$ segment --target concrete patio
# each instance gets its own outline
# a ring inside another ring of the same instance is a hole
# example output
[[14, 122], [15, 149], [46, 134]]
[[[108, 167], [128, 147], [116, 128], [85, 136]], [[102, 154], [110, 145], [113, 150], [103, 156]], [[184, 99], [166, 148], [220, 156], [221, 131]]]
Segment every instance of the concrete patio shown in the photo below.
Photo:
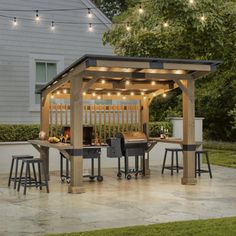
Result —
[[59, 178], [58, 173], [52, 173], [50, 184], [50, 194], [37, 190], [33, 188], [27, 192], [25, 197], [21, 191], [19, 194], [11, 188], [7, 188], [7, 175], [0, 175], [0, 236], [17, 235], [43, 235], [46, 233], [59, 233], [92, 230], [106, 228], [150, 224], [164, 222], [198, 219], [215, 218], [236, 215], [236, 170], [227, 168], [213, 166], [213, 180], [209, 178], [208, 174], [204, 174], [202, 177], [198, 178], [198, 184], [194, 186], [189, 186], [181, 185], [181, 174], [171, 177], [168, 171], [162, 176], [160, 171], [160, 167], [151, 167], [152, 174], [150, 178], [146, 179], [139, 178], [128, 181], [124, 179], [117, 181], [115, 169], [103, 169], [104, 182], [100, 183], [94, 182], [85, 182], [86, 193], [82, 194], [67, 194], [67, 184], [61, 184]]

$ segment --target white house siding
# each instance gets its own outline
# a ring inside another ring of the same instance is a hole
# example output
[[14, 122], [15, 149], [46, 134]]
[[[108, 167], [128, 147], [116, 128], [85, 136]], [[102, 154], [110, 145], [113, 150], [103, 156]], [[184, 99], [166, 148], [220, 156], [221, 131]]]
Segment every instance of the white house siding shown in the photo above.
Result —
[[[38, 12], [42, 20], [39, 25], [33, 22], [19, 20], [19, 24], [16, 29], [12, 27], [12, 20], [14, 17], [35, 18], [35, 12], [0, 12], [0, 14], [11, 15], [12, 19], [8, 19], [0, 17], [0, 123], [39, 123], [39, 112], [30, 111], [30, 98], [29, 94], [30, 84], [30, 75], [29, 68], [30, 54], [43, 54], [64, 56], [64, 63], [66, 67], [85, 54], [112, 54], [111, 48], [103, 46], [102, 41], [102, 35], [108, 29], [108, 25], [96, 25], [93, 32], [88, 32], [88, 25], [91, 20], [87, 18], [87, 10], [77, 11], [51, 12], [47, 13], [43, 12]], [[22, 0], [0, 0], [0, 9], [29, 9], [72, 8], [87, 8], [91, 3], [85, 0], [36, 0], [32, 1]], [[108, 22], [108, 19], [98, 11], [93, 10], [93, 22]], [[89, 23], [85, 25], [57, 25], [56, 21], [81, 22]], [[44, 18], [50, 21], [55, 21], [55, 32], [51, 32], [49, 23], [42, 22]], [[97, 17], [94, 16], [96, 13]]]

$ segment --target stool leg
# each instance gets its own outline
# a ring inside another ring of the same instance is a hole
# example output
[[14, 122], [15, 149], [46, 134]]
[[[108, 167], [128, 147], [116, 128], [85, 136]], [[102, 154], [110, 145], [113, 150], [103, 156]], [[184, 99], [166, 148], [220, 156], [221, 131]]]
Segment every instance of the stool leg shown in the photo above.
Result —
[[178, 151], [176, 151], [176, 167], [177, 173], [179, 173], [179, 169], [178, 156]]
[[138, 172], [139, 168], [139, 156], [135, 156], [135, 171]]
[[31, 175], [30, 171], [31, 173], [30, 169], [30, 165], [31, 164], [27, 163], [28, 172], [28, 176], [27, 177], [29, 180], [29, 184], [31, 187], [32, 181], [31, 183], [32, 178], [31, 180]]
[[206, 159], [208, 167], [208, 171], [209, 171], [210, 178], [212, 178], [212, 173], [209, 159], [208, 154], [208, 152], [206, 152]]
[[172, 150], [171, 157], [171, 176], [173, 176], [173, 168], [174, 162], [173, 164], [174, 160], [174, 152]]
[[36, 189], [38, 187], [37, 182], [37, 178], [36, 174], [35, 167], [34, 163], [32, 163], [33, 172]]
[[16, 162], [15, 171], [14, 186], [14, 189], [16, 189], [17, 177], [18, 172], [17, 174], [18, 171], [18, 165], [19, 161], [17, 158]]
[[24, 188], [24, 195], [26, 195], [26, 188], [28, 175], [29, 165], [29, 163], [26, 163], [25, 177]]
[[197, 157], [198, 161], [198, 176], [201, 176], [201, 168], [200, 157], [200, 153], [197, 154], [198, 158]]
[[121, 161], [119, 156], [118, 161], [118, 173], [120, 173], [121, 169], [120, 164], [121, 166]]
[[98, 176], [101, 176], [101, 158], [99, 154], [98, 159]]
[[165, 150], [164, 158], [163, 160], [162, 171], [162, 175], [164, 173], [165, 165], [167, 154], [167, 150]]
[[20, 173], [18, 184], [17, 190], [19, 193], [20, 189], [20, 188], [22, 177], [24, 165], [24, 162], [22, 162]]
[[8, 182], [8, 187], [10, 187], [12, 175], [14, 163], [14, 158], [12, 158], [11, 166], [10, 171]]
[[43, 170], [44, 174], [45, 182], [47, 193], [49, 193], [48, 180], [47, 181], [46, 170], [44, 163], [43, 165]]
[[[38, 171], [39, 181], [39, 185], [41, 191], [42, 189], [42, 184], [41, 171], [41, 166], [40, 168], [41, 163], [38, 162]], [[45, 180], [46, 180], [46, 179], [45, 178]]]

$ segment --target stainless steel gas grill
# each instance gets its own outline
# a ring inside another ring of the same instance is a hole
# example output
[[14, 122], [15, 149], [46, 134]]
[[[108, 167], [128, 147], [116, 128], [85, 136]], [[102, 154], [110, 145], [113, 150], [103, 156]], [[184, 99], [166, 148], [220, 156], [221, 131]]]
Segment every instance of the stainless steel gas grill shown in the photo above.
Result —
[[[124, 173], [127, 179], [131, 179], [133, 173], [137, 178], [138, 174], [144, 174], [145, 160], [145, 151], [146, 151], [148, 147], [148, 143], [147, 136], [142, 132], [123, 132], [121, 133], [117, 133], [115, 137], [109, 140], [108, 141], [107, 157], [114, 158], [118, 158], [118, 171], [117, 176], [120, 177], [122, 176], [122, 173]], [[131, 169], [129, 167], [129, 157], [132, 157], [131, 156], [135, 157], [135, 168]], [[124, 170], [121, 170], [120, 160], [122, 156], [123, 158], [124, 156]], [[142, 162], [142, 168], [139, 167], [139, 158], [141, 158]]]

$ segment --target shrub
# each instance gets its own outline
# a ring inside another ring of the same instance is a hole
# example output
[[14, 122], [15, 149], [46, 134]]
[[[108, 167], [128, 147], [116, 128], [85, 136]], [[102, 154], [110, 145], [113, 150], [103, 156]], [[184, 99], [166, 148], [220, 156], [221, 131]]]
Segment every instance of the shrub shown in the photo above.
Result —
[[25, 141], [38, 138], [39, 130], [39, 125], [0, 125], [0, 142], [6, 142], [21, 141]]
[[[7, 142], [22, 141], [26, 141], [32, 139], [37, 139], [40, 131], [40, 127], [38, 124], [26, 125], [11, 125], [3, 124], [5, 125], [0, 125], [0, 142]], [[163, 129], [168, 129], [170, 135], [172, 131], [172, 126], [170, 122], [150, 122], [150, 136], [155, 137], [159, 136], [160, 135], [161, 127], [165, 128]], [[119, 129], [121, 131], [122, 131], [122, 124], [118, 130], [118, 124], [113, 127], [112, 124], [110, 128], [111, 130], [111, 134], [116, 133], [117, 133]], [[106, 138], [108, 138], [109, 134], [108, 135], [109, 129], [107, 125], [105, 128], [103, 124], [101, 128], [102, 135], [101, 133], [102, 141], [104, 138], [104, 128], [106, 129]], [[53, 134], [59, 136], [60, 136], [60, 128], [57, 128], [53, 127]], [[130, 130], [135, 130], [135, 127], [129, 123], [128, 128]], [[99, 125], [96, 126], [96, 131], [93, 132], [96, 132], [99, 136], [100, 129]], [[127, 130], [126, 125], [124, 131], [126, 131]]]

